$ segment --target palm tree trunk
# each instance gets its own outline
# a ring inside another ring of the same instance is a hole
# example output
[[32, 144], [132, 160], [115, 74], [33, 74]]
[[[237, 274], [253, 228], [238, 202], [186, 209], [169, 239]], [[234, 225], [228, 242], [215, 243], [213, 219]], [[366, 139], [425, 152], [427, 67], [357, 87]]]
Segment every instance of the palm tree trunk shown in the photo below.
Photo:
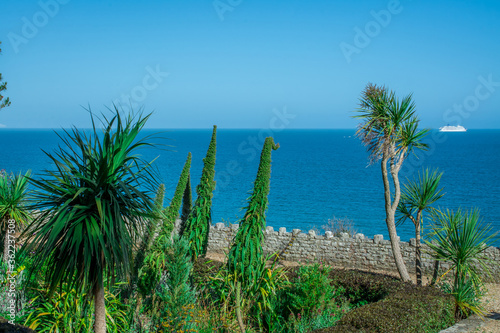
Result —
[[430, 284], [431, 286], [435, 285], [436, 281], [437, 281], [439, 272], [439, 261], [437, 260], [435, 260], [434, 266], [434, 270], [432, 279]]
[[[386, 223], [390, 237], [391, 245], [396, 266], [402, 280], [406, 282], [411, 280], [402, 256], [399, 241], [396, 230], [395, 221], [395, 214], [398, 202], [391, 203], [391, 199], [390, 186], [388, 174], [387, 165], [389, 159], [388, 155], [389, 155], [387, 148], [381, 163], [382, 170], [382, 174], [384, 186], [386, 217]], [[395, 193], [395, 200], [399, 201], [400, 193]], [[396, 186], [396, 192], [399, 190], [398, 186]]]
[[422, 277], [421, 256], [421, 248], [420, 223], [420, 219], [418, 215], [417, 216], [417, 224], [415, 225], [416, 241], [416, 247], [415, 251], [416, 257], [415, 265], [416, 271], [416, 281], [418, 286], [422, 286]]
[[94, 288], [94, 296], [95, 314], [94, 333], [106, 333], [106, 317], [105, 308], [104, 289], [103, 282], [101, 278], [100, 280]]

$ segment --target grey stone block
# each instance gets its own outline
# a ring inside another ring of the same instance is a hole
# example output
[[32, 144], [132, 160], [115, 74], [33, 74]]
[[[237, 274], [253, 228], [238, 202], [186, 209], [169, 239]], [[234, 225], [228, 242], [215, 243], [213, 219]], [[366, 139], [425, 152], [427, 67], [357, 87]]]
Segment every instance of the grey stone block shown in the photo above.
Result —
[[378, 235], [374, 235], [374, 238], [373, 239], [375, 244], [378, 244], [382, 242], [383, 240], [383, 235], [379, 234]]

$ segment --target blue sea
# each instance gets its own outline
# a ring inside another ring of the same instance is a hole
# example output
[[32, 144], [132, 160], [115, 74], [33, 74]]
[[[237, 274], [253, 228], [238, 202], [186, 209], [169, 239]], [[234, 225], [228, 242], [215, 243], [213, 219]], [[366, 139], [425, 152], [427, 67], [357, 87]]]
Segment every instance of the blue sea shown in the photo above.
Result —
[[[319, 229], [334, 217], [352, 220], [357, 230], [369, 237], [379, 233], [388, 239], [385, 222], [384, 199], [380, 163], [369, 165], [368, 154], [353, 130], [247, 130], [219, 129], [217, 133], [216, 189], [213, 200], [213, 222], [224, 222], [237, 223], [243, 213], [257, 170], [264, 137], [272, 135], [281, 147], [272, 154], [272, 172], [267, 225], [276, 228], [285, 227], [289, 230], [297, 228], [306, 232], [313, 228]], [[437, 168], [444, 173], [441, 183], [446, 195], [436, 204], [443, 208], [480, 208], [484, 222], [491, 224], [494, 231], [500, 231], [500, 130], [469, 130], [465, 133], [442, 133], [434, 130], [425, 138], [431, 149], [406, 159], [400, 174], [401, 181], [417, 176], [417, 172], [423, 168]], [[148, 130], [144, 134], [162, 132], [161, 136], [167, 138], [155, 141], [170, 146], [160, 149], [146, 148], [142, 153], [146, 159], [151, 160], [158, 157], [154, 163], [158, 168], [161, 182], [166, 185], [168, 198], [173, 193], [188, 152], [193, 154], [191, 173], [194, 191], [200, 177], [204, 158], [211, 135], [211, 129], [201, 130]], [[1, 129], [0, 134], [0, 169], [16, 173], [30, 169], [36, 176], [41, 170], [54, 168], [43, 151], [52, 152], [62, 142], [53, 130], [21, 130]], [[408, 221], [397, 229], [402, 241], [407, 241], [414, 236], [413, 224]]]

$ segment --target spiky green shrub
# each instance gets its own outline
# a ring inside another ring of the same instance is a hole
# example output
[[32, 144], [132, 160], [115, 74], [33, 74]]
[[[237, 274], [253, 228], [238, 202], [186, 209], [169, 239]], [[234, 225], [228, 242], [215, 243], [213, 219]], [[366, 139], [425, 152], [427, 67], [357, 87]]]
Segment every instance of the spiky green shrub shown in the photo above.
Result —
[[171, 235], [175, 221], [178, 215], [182, 200], [182, 196], [188, 180], [191, 163], [191, 153], [189, 153], [183, 168], [173, 197], [169, 206], [163, 210], [163, 202], [157, 205], [157, 211], [161, 216], [163, 222], [158, 225], [159, 233], [151, 247], [150, 251], [145, 252], [143, 259], [144, 266], [140, 269], [138, 287], [140, 293], [145, 296], [155, 289], [159, 282], [161, 275], [165, 268], [166, 259], [165, 254], [166, 247], [170, 242]]
[[241, 282], [245, 285], [259, 278], [256, 274], [262, 270], [257, 269], [262, 263], [263, 259], [263, 252], [262, 245], [264, 240], [265, 214], [268, 204], [268, 196], [270, 188], [271, 162], [271, 156], [272, 150], [278, 149], [279, 145], [275, 145], [272, 136], [265, 139], [260, 159], [260, 163], [254, 185], [253, 193], [249, 199], [249, 203], [244, 216], [239, 223], [239, 228], [228, 255], [228, 266], [229, 270], [237, 273], [241, 278]]
[[193, 262], [199, 257], [205, 255], [208, 243], [208, 237], [211, 220], [211, 209], [213, 193], [216, 184], [214, 180], [215, 172], [216, 148], [216, 126], [214, 126], [212, 136], [204, 162], [200, 183], [196, 188], [197, 196], [194, 206], [187, 219], [185, 228], [181, 236], [188, 239], [190, 246], [190, 255]]
[[163, 183], [159, 186], [154, 200], [154, 204], [150, 218], [146, 220], [145, 228], [142, 231], [142, 236], [139, 240], [139, 245], [134, 254], [134, 260], [130, 278], [130, 282], [122, 292], [122, 296], [124, 299], [128, 299], [135, 289], [138, 281], [140, 271], [143, 266], [146, 255], [151, 249], [156, 231], [164, 218], [163, 209], [163, 204], [165, 192], [165, 187]]
[[166, 277], [164, 282], [160, 284], [159, 290], [157, 293], [161, 310], [161, 326], [170, 330], [185, 330], [193, 327], [192, 319], [192, 313], [188, 310], [193, 308], [196, 301], [195, 290], [190, 286], [189, 279], [193, 266], [189, 257], [189, 244], [186, 239], [180, 239], [175, 235], [173, 242], [169, 243], [167, 254], [168, 259], [166, 262]]
[[165, 219], [160, 235], [159, 240], [162, 236], [170, 237], [175, 224], [175, 221], [179, 215], [179, 211], [183, 202], [183, 198], [186, 187], [187, 187], [190, 176], [190, 171], [191, 161], [192, 157], [190, 152], [189, 152], [185, 163], [183, 168], [173, 197], [169, 206], [165, 211]]
[[188, 174], [188, 178], [185, 190], [184, 190], [182, 206], [181, 223], [181, 225], [179, 230], [179, 234], [182, 234], [185, 228], [186, 222], [190, 213], [192, 209], [192, 195], [191, 182], [191, 178]]
[[[28, 315], [23, 324], [39, 332], [62, 332], [73, 333], [93, 332], [92, 326], [94, 313], [90, 298], [85, 294], [79, 293], [74, 289], [70, 289], [64, 284], [63, 290], [55, 292], [53, 296], [49, 298], [48, 294], [48, 290], [40, 289], [36, 291], [37, 296], [30, 300], [29, 304]], [[107, 324], [107, 332], [127, 332], [129, 329], [126, 307], [116, 295], [107, 290], [105, 292]]]
[[439, 261], [446, 261], [451, 263], [451, 268], [442, 275], [438, 281], [450, 272], [454, 273], [454, 280], [452, 284], [445, 285], [444, 289], [455, 296], [455, 315], [459, 318], [464, 318], [473, 312], [479, 315], [484, 315], [486, 311], [480, 305], [479, 301], [483, 293], [483, 284], [479, 269], [480, 268], [491, 277], [491, 273], [488, 267], [493, 261], [485, 255], [486, 250], [498, 239], [498, 232], [493, 233], [490, 224], [485, 224], [481, 218], [478, 209], [467, 211], [459, 208], [456, 212], [448, 210], [444, 212], [438, 211], [434, 218], [433, 231], [427, 245], [431, 248], [433, 257]]
[[156, 175], [151, 168], [151, 162], [146, 162], [138, 153], [138, 149], [156, 146], [148, 141], [152, 136], [140, 137], [140, 133], [150, 116], [129, 114], [124, 120], [116, 108], [111, 120], [103, 116], [103, 131], [99, 131], [92, 114], [93, 127], [90, 133], [75, 129], [67, 130], [60, 137], [64, 144], [54, 154], [46, 153], [55, 165], [55, 170], [46, 170], [39, 179], [29, 179], [36, 188], [33, 208], [42, 211], [24, 233], [27, 239], [23, 249], [24, 253], [34, 252], [34, 263], [30, 270], [31, 274], [44, 264], [48, 266], [46, 279], [52, 293], [65, 282], [77, 291], [93, 294], [95, 309], [95, 333], [105, 332], [106, 326], [104, 279], [116, 275], [125, 279], [130, 273], [133, 249], [142, 228], [145, 216], [150, 218], [154, 203], [151, 197], [156, 185]]
[[7, 264], [9, 249], [14, 241], [15, 232], [20, 230], [28, 221], [30, 217], [30, 212], [27, 206], [26, 201], [28, 193], [28, 179], [31, 173], [29, 170], [24, 176], [20, 172], [18, 175], [10, 174], [0, 171], [0, 227], [3, 243], [3, 261]]

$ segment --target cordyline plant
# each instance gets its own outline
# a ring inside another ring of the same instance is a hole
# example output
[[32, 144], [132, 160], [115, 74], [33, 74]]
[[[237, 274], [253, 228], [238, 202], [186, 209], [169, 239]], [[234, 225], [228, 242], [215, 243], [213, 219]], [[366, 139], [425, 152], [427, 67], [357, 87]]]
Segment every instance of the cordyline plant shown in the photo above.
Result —
[[279, 148], [279, 144], [275, 145], [272, 136], [265, 139], [261, 155], [260, 162], [252, 193], [244, 216], [239, 223], [239, 228], [228, 255], [228, 264], [229, 271], [234, 272], [238, 275], [244, 286], [260, 278], [258, 275], [261, 270], [257, 269], [262, 265], [264, 258], [262, 246], [264, 241], [264, 235], [263, 231], [266, 223], [265, 215], [268, 204], [268, 196], [270, 188], [271, 162], [271, 151]]
[[195, 262], [197, 258], [205, 255], [207, 250], [209, 230], [211, 223], [211, 209], [213, 193], [216, 184], [214, 180], [215, 174], [216, 146], [216, 126], [214, 126], [212, 136], [204, 162], [201, 178], [200, 182], [196, 189], [197, 194], [197, 198], [189, 215], [183, 232], [180, 236], [189, 240], [190, 250], [190, 255], [193, 262]]
[[[411, 281], [401, 253], [395, 222], [395, 214], [400, 201], [401, 191], [398, 174], [404, 161], [414, 149], [427, 149], [428, 145], [422, 142], [423, 137], [427, 134], [428, 130], [418, 130], [419, 119], [416, 115], [415, 106], [411, 94], [400, 100], [396, 97], [394, 92], [390, 91], [386, 88], [369, 83], [361, 94], [359, 113], [353, 118], [359, 118], [363, 121], [359, 126], [356, 134], [366, 146], [372, 163], [381, 159], [381, 168], [384, 187], [384, 192], [386, 216], [386, 223], [390, 237], [391, 245], [397, 269], [403, 281]], [[391, 196], [391, 187], [389, 179], [389, 173], [394, 187], [394, 196]]]
[[29, 170], [24, 176], [20, 173], [17, 175], [4, 173], [6, 172], [0, 171], [0, 227], [4, 238], [3, 259], [4, 263], [8, 262], [9, 247], [12, 249], [14, 238], [16, 231], [20, 231], [29, 220], [30, 218], [30, 212], [27, 206], [26, 201], [28, 193], [28, 177], [31, 175]]
[[400, 217], [398, 223], [399, 224], [403, 223], [406, 219], [410, 219], [413, 223], [415, 227], [415, 237], [416, 241], [415, 250], [415, 256], [416, 280], [418, 286], [422, 285], [421, 248], [421, 228], [423, 224], [424, 212], [435, 213], [435, 208], [431, 206], [444, 195], [441, 188], [439, 188], [439, 183], [443, 173], [439, 173], [435, 169], [432, 173], [427, 169], [418, 175], [418, 180], [409, 180], [405, 185], [403, 189], [400, 202], [398, 206], [398, 213]]
[[49, 297], [59, 287], [67, 282], [69, 288], [92, 295], [94, 300], [95, 316], [94, 332], [100, 333], [106, 332], [106, 321], [104, 283], [105, 277], [112, 277], [116, 273], [124, 280], [130, 271], [132, 249], [143, 226], [143, 218], [150, 217], [154, 207], [152, 196], [156, 187], [156, 173], [152, 172], [151, 164], [141, 159], [137, 152], [141, 148], [155, 146], [147, 140], [152, 137], [137, 138], [150, 116], [129, 115], [124, 120], [115, 106], [113, 117], [109, 120], [103, 115], [103, 132], [99, 133], [92, 114], [91, 118], [93, 127], [90, 134], [76, 129], [64, 130], [64, 135], [59, 135], [64, 144], [54, 154], [46, 153], [54, 164], [56, 170], [46, 170], [40, 179], [29, 178], [36, 189], [33, 208], [40, 209], [40, 213], [23, 234], [29, 238], [22, 252], [27, 253], [34, 251], [33, 271], [45, 263], [48, 267], [46, 279], [49, 283]]
[[436, 260], [450, 262], [452, 266], [438, 280], [438, 282], [451, 271], [454, 273], [453, 283], [444, 285], [455, 298], [456, 304], [455, 314], [457, 318], [464, 318], [471, 312], [484, 316], [485, 310], [478, 300], [482, 293], [482, 278], [478, 269], [482, 269], [482, 271], [491, 277], [491, 272], [489, 266], [493, 265], [493, 261], [485, 254], [486, 250], [495, 243], [498, 238], [498, 231], [493, 233], [491, 225], [483, 223], [478, 209], [464, 210], [460, 209], [456, 211], [437, 211], [433, 216], [434, 221], [430, 240], [425, 242], [432, 249], [432, 254]]

